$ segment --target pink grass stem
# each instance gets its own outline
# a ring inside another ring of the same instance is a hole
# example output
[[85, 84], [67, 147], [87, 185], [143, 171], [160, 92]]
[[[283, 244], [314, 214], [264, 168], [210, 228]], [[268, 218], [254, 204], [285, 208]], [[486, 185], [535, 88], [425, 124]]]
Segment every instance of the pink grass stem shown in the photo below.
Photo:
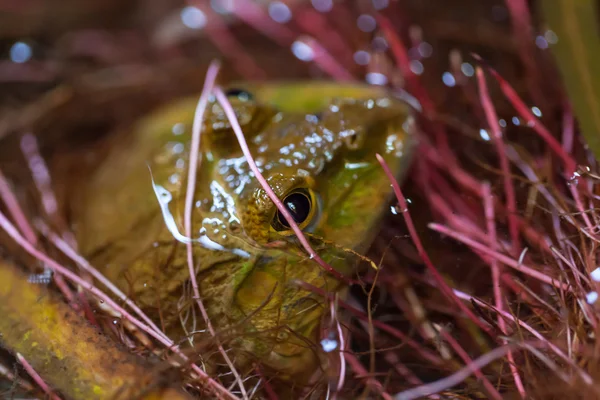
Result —
[[[511, 85], [505, 80], [501, 76], [497, 71], [487, 65], [486, 68], [499, 84], [502, 92], [522, 118], [526, 121], [527, 125], [531, 127], [548, 145], [562, 161], [564, 165], [566, 178], [571, 178], [576, 169], [576, 162], [570, 154], [550, 132], [533, 114]], [[480, 57], [474, 55], [477, 60], [482, 62]]]
[[504, 318], [509, 321], [514, 322], [532, 334], [536, 338], [547, 345], [549, 349], [550, 349], [574, 369], [580, 376], [587, 385], [594, 385], [594, 379], [578, 365], [578, 363], [566, 354], [557, 346], [551, 342], [542, 334], [524, 321], [505, 311], [497, 310], [479, 299], [461, 291], [454, 289], [454, 291], [459, 298], [470, 302], [472, 301], [476, 303], [480, 306], [498, 313]]
[[311, 8], [308, 8], [303, 10], [299, 11], [295, 21], [301, 29], [318, 40], [332, 50], [337, 56], [337, 60], [346, 60], [353, 61], [353, 51], [340, 31], [330, 26], [328, 19], [325, 15]]
[[467, 245], [480, 252], [496, 258], [499, 261], [508, 266], [533, 278], [562, 290], [570, 291], [569, 285], [527, 266], [510, 257], [490, 249], [486, 246], [475, 241], [463, 234], [436, 223], [429, 223], [429, 228], [437, 232], [441, 233]]
[[23, 211], [17, 199], [8, 182], [0, 170], [0, 197], [6, 206], [8, 211], [26, 240], [30, 242], [32, 245], [37, 246], [37, 237], [33, 229]]
[[505, 152], [501, 129], [499, 125], [497, 115], [489, 94], [483, 71], [480, 67], [477, 67], [476, 74], [479, 86], [479, 93], [482, 106], [489, 126], [492, 132], [492, 139], [497, 151], [503, 176], [506, 199], [506, 204], [508, 215], [509, 232], [512, 243], [512, 252], [514, 255], [520, 253], [520, 245], [518, 223], [516, 219], [517, 212], [516, 205], [516, 195], [511, 177], [511, 173], [508, 159]]
[[[36, 137], [32, 133], [27, 133], [22, 136], [20, 144], [21, 149], [27, 161], [34, 182], [40, 196], [43, 208], [46, 214], [61, 230], [66, 231], [66, 225], [58, 213], [58, 202], [52, 188], [52, 184], [50, 174], [46, 164], [40, 153]], [[55, 283], [60, 290], [72, 306], [76, 309], [75, 296], [64, 280], [62, 276], [54, 274], [53, 278]], [[37, 242], [32, 242], [33, 246], [37, 246]]]
[[367, 371], [356, 357], [352, 354], [348, 353], [344, 353], [346, 360], [351, 367], [355, 372], [357, 380], [361, 378], [361, 377], [365, 377], [367, 386], [375, 389], [384, 400], [393, 400], [392, 396], [384, 390], [383, 385], [379, 381], [372, 377], [368, 375]]
[[494, 349], [480, 357], [453, 374], [443, 379], [414, 388], [399, 393], [394, 396], [394, 400], [414, 400], [429, 395], [441, 392], [461, 383], [472, 374], [496, 360], [505, 357], [508, 352], [520, 348], [516, 345], [505, 345]]
[[338, 279], [347, 283], [352, 283], [349, 279], [333, 268], [328, 264], [315, 252], [287, 209], [282, 202], [273, 191], [258, 168], [251, 154], [240, 126], [234, 111], [221, 88], [217, 87], [215, 89], [216, 98], [223, 108], [227, 116], [248, 164], [251, 170], [262, 187], [286, 220], [294, 232], [301, 244], [308, 253], [311, 259], [315, 260], [321, 267]]
[[[472, 358], [468, 354], [462, 347], [455, 338], [443, 329], [440, 333], [441, 337], [449, 344], [463, 361], [467, 366], [473, 363]], [[478, 379], [482, 381], [483, 385], [486, 389], [491, 398], [498, 400], [503, 400], [501, 395], [487, 378], [481, 371], [481, 370], [477, 368], [473, 371], [475, 375]]]
[[0, 364], [0, 375], [11, 381], [12, 381], [20, 386], [25, 390], [29, 391], [33, 391], [34, 389], [33, 385], [32, 385], [27, 381], [16, 376], [15, 375], [11, 370], [1, 363]]
[[[383, 355], [386, 361], [393, 366], [397, 373], [402, 377], [409, 383], [415, 386], [419, 386], [423, 384], [423, 383], [408, 367], [401, 363], [400, 363], [398, 355], [392, 352], [387, 352]], [[441, 398], [437, 395], [430, 395], [428, 398], [437, 399]]]
[[[3, 201], [25, 239], [35, 247], [38, 245], [38, 239], [13, 192], [1, 171], [0, 172], [0, 197]], [[64, 280], [60, 275], [54, 275], [54, 281], [69, 303], [76, 309], [76, 305], [75, 296]]]
[[232, 12], [241, 20], [279, 45], [284, 48], [288, 47], [293, 41], [296, 35], [292, 30], [285, 25], [279, 23], [270, 18], [258, 2], [251, 0], [239, 0], [233, 3]]
[[187, 3], [193, 4], [205, 13], [210, 23], [205, 26], [204, 30], [212, 43], [216, 46], [220, 53], [230, 60], [229, 65], [244, 78], [250, 80], [262, 80], [267, 78], [266, 72], [257, 64], [252, 56], [246, 51], [244, 47], [239, 41], [231, 32], [229, 28], [219, 15], [213, 11], [208, 2], [197, 0], [191, 0]]
[[354, 76], [325, 49], [318, 41], [311, 37], [305, 35], [300, 37], [296, 40], [310, 47], [313, 53], [313, 60], [318, 67], [337, 81], [344, 82], [350, 82], [355, 81]]
[[[161, 335], [137, 319], [124, 309], [117, 304], [112, 298], [104, 293], [92, 284], [86, 281], [42, 252], [38, 250], [27, 241], [23, 237], [1, 211], [0, 214], [0, 227], [27, 252], [34, 257], [41, 261], [56, 273], [60, 273], [65, 277], [105, 302], [119, 312], [123, 317], [141, 330], [157, 340], [177, 354], [183, 361], [188, 361], [188, 357], [179, 350], [172, 340], [166, 339]], [[222, 395], [226, 398], [237, 399], [228, 390], [208, 376], [205, 372], [195, 365], [191, 365], [194, 372], [214, 390]]]
[[339, 340], [339, 347], [340, 367], [338, 383], [336, 392], [340, 392], [344, 386], [344, 382], [346, 373], [346, 364], [345, 360], [344, 353], [346, 349], [346, 343], [340, 322], [337, 318], [335, 311], [335, 301], [330, 301], [331, 314], [335, 321], [337, 331]]
[[129, 307], [145, 322], [165, 339], [168, 339], [161, 330], [136, 304], [108, 279], [95, 268], [83, 257], [74, 250], [67, 242], [51, 231], [49, 227], [40, 222], [37, 225], [42, 234], [48, 238], [55, 246], [84, 270], [101, 283]]
[[260, 366], [256, 364], [255, 369], [255, 370], [260, 378], [264, 381], [264, 389], [269, 400], [278, 400], [279, 398], [273, 387], [264, 375], [262, 370]]
[[381, 165], [389, 180], [392, 186], [401, 210], [405, 210], [403, 216], [412, 240], [417, 249], [419, 255], [438, 284], [442, 292], [458, 306], [460, 310], [484, 331], [492, 336], [494, 336], [489, 327], [485, 324], [467, 307], [455, 296], [451, 289], [437, 270], [426, 252], [420, 240], [408, 209], [407, 203], [399, 185], [384, 159], [378, 154], [376, 154], [377, 159]]
[[37, 385], [45, 392], [47, 396], [53, 400], [61, 400], [61, 398], [52, 391], [52, 390], [45, 382], [41, 377], [23, 356], [19, 353], [17, 353], [16, 356], [19, 362]]
[[[203, 89], [196, 108], [194, 118], [192, 130], [192, 139], [190, 149], [190, 157], [184, 211], [184, 228], [187, 237], [192, 237], [192, 214], [198, 165], [201, 161], [200, 142], [204, 115], [207, 105], [209, 96], [212, 91], [220, 66], [218, 62], [212, 62], [208, 69]], [[187, 256], [187, 260], [191, 284], [196, 302], [209, 332], [216, 342], [220, 353], [232, 372], [237, 382], [244, 399], [249, 398], [241, 378], [233, 363], [217, 337], [201, 297], [195, 271], [192, 241], [186, 242]]]
[[[495, 217], [492, 194], [490, 186], [487, 183], [483, 185], [484, 210], [489, 240], [490, 249], [497, 250], [497, 243]], [[494, 298], [497, 310], [504, 310], [504, 299], [500, 280], [501, 268], [496, 258], [490, 257], [490, 264], [492, 275]], [[527, 397], [523, 383], [515, 364], [513, 352], [509, 351], [507, 355], [509, 365], [515, 384], [519, 393], [524, 400]], [[504, 319], [498, 315], [498, 324], [503, 334], [507, 335], [507, 328]], [[503, 344], [507, 344], [506, 339]]]
[[[341, 300], [338, 300], [338, 304], [356, 317], [363, 321], [370, 322], [376, 327], [389, 334], [389, 335], [398, 339], [416, 351], [421, 358], [428, 361], [433, 365], [437, 367], [442, 367], [446, 362], [437, 355], [437, 354], [426, 348], [401, 331], [381, 321], [370, 319], [366, 313], [347, 303]], [[334, 295], [314, 286], [302, 281], [296, 281], [295, 284], [307, 290], [327, 298], [331, 301], [334, 299]]]

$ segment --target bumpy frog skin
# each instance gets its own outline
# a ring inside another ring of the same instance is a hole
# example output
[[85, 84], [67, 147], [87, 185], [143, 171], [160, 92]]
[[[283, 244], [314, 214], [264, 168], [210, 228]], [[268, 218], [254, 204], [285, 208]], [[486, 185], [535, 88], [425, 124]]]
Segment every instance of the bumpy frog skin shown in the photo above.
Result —
[[[318, 327], [328, 309], [327, 300], [293, 283], [300, 280], [329, 291], [343, 291], [345, 286], [312, 261], [277, 216], [276, 209], [248, 167], [222, 108], [211, 98], [206, 114], [201, 146], [202, 160], [197, 179], [193, 220], [193, 248], [200, 291], [212, 322], [241, 367], [257, 360], [282, 376], [307, 375], [319, 365]], [[301, 224], [319, 255], [344, 275], [352, 274], [358, 262], [346, 249], [364, 252], [372, 241], [383, 214], [389, 212], [390, 184], [377, 162], [374, 153], [381, 153], [399, 178], [408, 165], [412, 120], [405, 105], [378, 88], [318, 82], [237, 86], [247, 92], [231, 91], [229, 96], [255, 160], [276, 194], [283, 200], [294, 192], [301, 205], [310, 205], [308, 220]], [[196, 99], [188, 99], [153, 113], [117, 139], [119, 144], [76, 192], [71, 214], [81, 250], [106, 276], [124, 290], [175, 339], [191, 338], [195, 344], [207, 338], [201, 317], [192, 299], [183, 233], [183, 212], [191, 130]]]

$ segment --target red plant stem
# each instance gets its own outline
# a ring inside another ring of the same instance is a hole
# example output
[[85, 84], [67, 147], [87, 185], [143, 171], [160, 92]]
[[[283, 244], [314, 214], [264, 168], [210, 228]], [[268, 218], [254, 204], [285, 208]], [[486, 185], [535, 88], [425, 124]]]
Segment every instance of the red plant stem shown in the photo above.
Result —
[[19, 362], [37, 385], [45, 392], [47, 396], [53, 400], [61, 400], [61, 398], [52, 391], [52, 390], [35, 370], [20, 353], [16, 353], [16, 357]]
[[263, 34], [268, 38], [272, 40], [280, 46], [286, 48], [293, 42], [296, 35], [293, 31], [286, 26], [275, 21], [268, 16], [258, 2], [251, 0], [239, 0], [233, 3], [233, 13], [241, 20]]
[[465, 235], [450, 229], [442, 225], [435, 223], [430, 223], [428, 228], [453, 238], [469, 246], [478, 251], [496, 258], [502, 263], [515, 269], [540, 281], [548, 284], [565, 291], [570, 291], [569, 285], [529, 267], [519, 263], [518, 261], [490, 249], [484, 245], [473, 240]]
[[263, 386], [269, 400], [278, 400], [279, 398], [276, 393], [274, 389], [270, 383], [265, 377], [261, 368], [260, 365], [255, 365], [255, 370], [264, 383], [263, 382]]
[[317, 40], [309, 36], [300, 36], [297, 40], [304, 43], [312, 49], [313, 53], [313, 60], [318, 67], [338, 81], [346, 81], [350, 82], [355, 80], [354, 76], [344, 68], [344, 66], [337, 61]]
[[[496, 250], [497, 248], [496, 226], [492, 195], [490, 186], [486, 182], [483, 186], [484, 211], [487, 224], [487, 228], [489, 239], [489, 244], [491, 249]], [[500, 280], [501, 268], [496, 258], [490, 257], [490, 263], [492, 275], [494, 297], [497, 310], [504, 311], [504, 299]], [[512, 351], [509, 351], [507, 355], [508, 360], [515, 384], [519, 393], [524, 400], [527, 397], [522, 380], [516, 367]], [[498, 315], [498, 324], [504, 336], [508, 333], [504, 319]], [[505, 345], [507, 340], [503, 340]]]
[[345, 358], [348, 363], [355, 372], [357, 379], [364, 377], [366, 378], [366, 384], [370, 387], [376, 390], [379, 394], [384, 400], [393, 400], [392, 396], [384, 390], [383, 385], [373, 377], [369, 376], [367, 371], [355, 356], [350, 353], [344, 353]]
[[[486, 65], [486, 70], [497, 80], [503, 93], [519, 114], [526, 122], [548, 145], [562, 161], [564, 165], [566, 179], [571, 178], [576, 169], [576, 163], [568, 151], [563, 148], [560, 143], [550, 132], [533, 114], [509, 83], [501, 77], [497, 71]], [[480, 57], [473, 55], [477, 60], [482, 62]]]
[[[13, 192], [1, 171], [0, 172], [0, 197], [3, 201], [25, 239], [34, 247], [38, 247], [38, 239]], [[53, 278], [56, 284], [67, 300], [72, 307], [77, 310], [78, 307], [75, 296], [69, 287], [61, 276], [55, 274]]]
[[[409, 368], [400, 362], [398, 357], [395, 353], [391, 352], [386, 352], [384, 355], [385, 360], [395, 368], [397, 373], [402, 377], [409, 383], [415, 386], [423, 385], [423, 383]], [[431, 395], [430, 398], [435, 399], [441, 398], [437, 395]]]
[[282, 214], [294, 232], [301, 244], [308, 253], [311, 259], [313, 259], [324, 269], [340, 280], [349, 284], [353, 282], [329, 265], [315, 252], [287, 209], [273, 191], [264, 177], [258, 168], [251, 154], [240, 126], [235, 114], [227, 98], [220, 87], [214, 89], [217, 100], [223, 108], [227, 116], [248, 164], [257, 179], [271, 200]]
[[539, 87], [539, 81], [540, 69], [536, 67], [536, 63], [534, 56], [536, 49], [534, 46], [533, 33], [529, 8], [526, 0], [504, 0], [511, 16], [511, 21], [514, 39], [516, 40], [518, 52], [523, 63], [527, 78], [526, 80], [529, 91], [535, 100], [540, 102], [544, 100]]
[[477, 66], [476, 73], [479, 86], [479, 91], [481, 103], [485, 113], [488, 124], [492, 132], [492, 139], [495, 144], [503, 174], [505, 195], [506, 195], [506, 204], [508, 215], [509, 232], [512, 243], [512, 252], [514, 256], [521, 251], [520, 246], [518, 223], [516, 217], [517, 213], [516, 204], [516, 197], [514, 188], [511, 177], [511, 173], [508, 159], [505, 152], [505, 148], [503, 142], [501, 129], [498, 122], [498, 118], [494, 107], [490, 98], [484, 74], [481, 68]]
[[344, 356], [344, 353], [346, 349], [346, 340], [345, 340], [341, 325], [337, 317], [335, 310], [335, 306], [337, 302], [337, 297], [334, 296], [334, 300], [330, 301], [330, 310], [332, 319], [335, 323], [338, 335], [339, 341], [339, 347], [340, 367], [338, 383], [336, 389], [336, 393], [334, 393], [333, 399], [337, 398], [337, 393], [342, 390], [344, 383], [346, 371], [346, 364]]
[[0, 376], [3, 376], [7, 379], [18, 385], [27, 391], [31, 391], [35, 390], [33, 386], [27, 381], [16, 376], [12, 373], [10, 369], [5, 366], [4, 364], [0, 363]]
[[244, 78], [248, 80], [262, 80], [267, 78], [267, 74], [255, 61], [244, 48], [244, 47], [231, 32], [226, 24], [219, 15], [214, 12], [208, 3], [198, 0], [189, 0], [188, 3], [193, 4], [204, 12], [210, 22], [205, 26], [204, 30], [207, 36], [223, 55], [231, 61], [229, 64]]
[[418, 77], [410, 70], [410, 61], [407, 50], [395, 31], [394, 27], [387, 17], [379, 14], [377, 17], [378, 22], [382, 29], [384, 34], [390, 45], [390, 48], [403, 77], [407, 83], [407, 89], [418, 99], [426, 113], [432, 113], [434, 110], [433, 102], [418, 80]]
[[504, 318], [509, 321], [514, 322], [529, 332], [552, 350], [564, 361], [573, 368], [587, 385], [594, 385], [594, 379], [574, 360], [570, 356], [566, 354], [558, 347], [551, 342], [542, 334], [524, 321], [505, 311], [501, 311], [494, 308], [479, 299], [461, 291], [454, 289], [454, 291], [459, 298], [470, 302], [472, 301], [476, 303], [480, 306], [498, 313]]
[[[407, 50], [402, 41], [395, 32], [393, 25], [385, 16], [378, 14], [377, 19], [389, 44], [397, 65], [401, 71], [401, 73], [407, 83], [407, 90], [419, 101], [426, 116], [431, 116], [435, 115], [435, 107], [433, 102], [424, 87], [420, 84], [419, 79], [410, 69], [410, 61]], [[436, 140], [436, 146], [439, 152], [443, 153], [447, 161], [453, 162], [455, 158], [448, 143], [448, 138], [446, 133], [439, 124], [433, 123], [431, 128]]]
[[[210, 65], [207, 72], [202, 92], [198, 102], [194, 117], [192, 132], [192, 139], [190, 147], [189, 166], [186, 192], [184, 214], [184, 226], [186, 237], [192, 237], [192, 216], [195, 188], [198, 166], [201, 161], [200, 154], [200, 147], [201, 133], [204, 115], [207, 105], [209, 96], [212, 91], [219, 69], [220, 64], [213, 61]], [[238, 372], [227, 354], [215, 332], [201, 297], [194, 267], [193, 244], [191, 241], [186, 241], [187, 257], [190, 279], [195, 299], [202, 316], [209, 332], [216, 342], [219, 351], [225, 361], [229, 367], [237, 382], [244, 399], [248, 398], [247, 393], [242, 380]]]
[[8, 182], [0, 170], [0, 197], [6, 206], [8, 211], [12, 217], [20, 231], [23, 235], [32, 245], [37, 246], [37, 237], [22, 209], [17, 199]]
[[571, 106], [567, 100], [563, 106], [563, 117], [562, 140], [562, 148], [567, 154], [571, 154], [573, 150], [574, 140], [575, 135], [574, 122], [574, 118]]
[[40, 222], [35, 224], [41, 232], [45, 236], [61, 251], [78, 265], [82, 269], [87, 272], [99, 282], [102, 284], [127, 305], [145, 322], [157, 332], [162, 335], [165, 339], [168, 339], [158, 327], [139, 307], [108, 279], [95, 268], [84, 258], [75, 251], [67, 242], [51, 231], [49, 227]]
[[394, 400], [414, 400], [432, 394], [441, 392], [459, 384], [476, 371], [480, 369], [494, 361], [503, 357], [509, 352], [521, 348], [516, 345], [505, 345], [494, 349], [488, 353], [478, 358], [455, 373], [447, 377], [434, 382], [430, 383], [411, 389], [399, 393], [394, 396]]
[[[381, 321], [375, 320], [370, 320], [366, 313], [341, 300], [338, 300], [338, 304], [355, 316], [360, 319], [367, 322], [371, 321], [374, 326], [386, 332], [392, 336], [398, 339], [415, 350], [419, 355], [419, 356], [433, 364], [435, 366], [440, 367], [444, 365], [446, 362], [435, 353], [424, 347], [401, 331]], [[331, 301], [334, 299], [334, 295], [326, 292], [322, 289], [316, 287], [305, 282], [299, 281], [294, 282], [299, 286], [305, 289], [313, 292], [327, 298]]]
[[336, 53], [336, 58], [339, 60], [347, 60], [351, 62], [353, 61], [352, 54], [352, 50], [348, 45], [339, 31], [329, 25], [328, 19], [322, 14], [311, 8], [304, 9], [306, 10], [301, 10], [295, 20], [299, 27], [307, 33], [307, 34], [312, 36], [320, 42], [329, 45], [326, 46]]
[[[467, 365], [473, 364], [473, 361], [466, 351], [463, 349], [456, 339], [455, 339], [446, 331], [442, 329], [440, 332], [440, 334], [445, 341], [449, 343], [454, 350], [465, 363]], [[503, 400], [501, 395], [481, 371], [480, 369], [475, 369], [474, 372], [475, 376], [482, 381], [484, 386], [491, 397], [497, 400]]]
[[485, 324], [467, 307], [455, 296], [451, 289], [437, 270], [426, 252], [420, 240], [409, 212], [406, 200], [397, 182], [385, 161], [379, 154], [375, 154], [378, 160], [391, 183], [399, 204], [401, 210], [405, 210], [403, 216], [412, 240], [417, 249], [419, 255], [437, 282], [441, 291], [450, 299], [455, 302], [459, 309], [484, 331], [493, 337], [495, 336], [490, 327]]
[[[15, 227], [6, 217], [1, 211], [0, 214], [0, 227], [16, 242], [28, 253], [42, 262], [55, 272], [63, 275], [69, 280], [81, 286], [81, 287], [105, 302], [116, 310], [121, 313], [122, 317], [129, 321], [134, 325], [169, 348], [185, 361], [189, 358], [183, 353], [179, 349], [172, 340], [164, 338], [152, 329], [135, 318], [131, 314], [121, 307], [109, 296], [104, 293], [92, 284], [83, 279], [68, 269], [62, 266], [45, 254], [35, 248], [26, 240], [22, 236]], [[226, 398], [237, 399], [235, 396], [209, 376], [200, 368], [192, 363], [192, 368], [202, 381], [206, 382], [211, 388]]]

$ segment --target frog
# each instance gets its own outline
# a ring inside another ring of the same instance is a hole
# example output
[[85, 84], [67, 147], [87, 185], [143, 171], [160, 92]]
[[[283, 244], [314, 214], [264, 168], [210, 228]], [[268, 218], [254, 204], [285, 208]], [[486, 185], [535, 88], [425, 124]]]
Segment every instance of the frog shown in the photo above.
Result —
[[[133, 126], [114, 135], [115, 144], [87, 177], [71, 189], [69, 210], [80, 252], [102, 273], [136, 302], [176, 343], [197, 346], [211, 340], [192, 295], [186, 252], [187, 242], [192, 242], [194, 268], [203, 305], [220, 339], [244, 373], [250, 373], [256, 362], [278, 378], [304, 380], [323, 365], [324, 352], [319, 342], [329, 314], [329, 298], [314, 290], [345, 296], [349, 285], [311, 258], [250, 169], [222, 106], [211, 94], [203, 121], [192, 215], [192, 237], [185, 237], [183, 220], [192, 130], [197, 98], [186, 98], [167, 105], [138, 120]], [[289, 212], [317, 254], [342, 276], [350, 278], [357, 272], [360, 258], [374, 240], [381, 222], [390, 211], [391, 184], [375, 157], [380, 154], [398, 179], [402, 179], [410, 165], [415, 141], [415, 118], [409, 106], [385, 88], [360, 83], [302, 82], [242, 83], [227, 86], [224, 90], [233, 108], [258, 169]]]

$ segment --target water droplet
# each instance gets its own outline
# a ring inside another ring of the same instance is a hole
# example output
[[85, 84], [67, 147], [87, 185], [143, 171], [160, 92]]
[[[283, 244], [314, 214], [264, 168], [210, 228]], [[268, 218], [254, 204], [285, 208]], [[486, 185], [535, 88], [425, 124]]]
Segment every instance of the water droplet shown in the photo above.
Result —
[[370, 61], [370, 54], [366, 51], [362, 50], [358, 50], [360, 51], [355, 52], [353, 57], [355, 62], [360, 65], [368, 65]]
[[418, 51], [421, 56], [421, 57], [426, 58], [430, 57], [433, 53], [433, 49], [432, 45], [426, 42], [421, 42], [418, 46]]
[[531, 109], [531, 110], [535, 116], [540, 117], [542, 116], [542, 112], [541, 111], [538, 107], [534, 106]]
[[464, 75], [468, 77], [472, 77], [473, 76], [475, 72], [474, 68], [471, 64], [467, 62], [463, 62], [461, 65], [461, 71]]
[[313, 6], [317, 11], [322, 12], [326, 12], [330, 11], [333, 7], [333, 1], [331, 0], [312, 0], [311, 2]]
[[335, 350], [338, 346], [338, 344], [337, 340], [333, 339], [325, 338], [327, 339], [322, 339], [320, 343], [324, 352], [328, 353]]
[[269, 16], [274, 20], [279, 23], [287, 23], [291, 19], [292, 15], [290, 8], [286, 4], [279, 1], [274, 1], [269, 4], [268, 9]]
[[490, 140], [490, 137], [488, 133], [485, 129], [480, 129], [480, 131], [479, 132], [482, 139], [488, 141]]
[[307, 62], [313, 60], [314, 56], [313, 50], [310, 46], [305, 43], [301, 41], [296, 41], [292, 44], [291, 49], [294, 55], [299, 59]]
[[596, 291], [592, 291], [586, 294], [586, 300], [589, 305], [594, 304], [598, 299], [598, 294]]
[[379, 51], [383, 51], [387, 50], [388, 46], [388, 44], [385, 38], [381, 36], [376, 36], [372, 41], [372, 48], [375, 50]]
[[378, 72], [371, 72], [366, 74], [366, 80], [369, 84], [376, 85], [386, 85], [388, 81], [387, 77], [383, 74]]
[[424, 67], [422, 63], [420, 61], [416, 60], [411, 60], [409, 64], [410, 71], [417, 75], [421, 75], [424, 71]]
[[556, 44], [558, 41], [558, 37], [555, 32], [551, 30], [547, 30], [544, 35], [544, 37], [549, 44]]
[[182, 21], [184, 25], [191, 29], [202, 29], [206, 24], [207, 20], [206, 16], [203, 11], [196, 7], [192, 6], [189, 6], [182, 9], [180, 16]]
[[507, 125], [506, 121], [504, 119], [500, 119], [498, 122], [501, 127], [505, 128]]
[[212, 9], [216, 12], [220, 14], [228, 14], [233, 12], [234, 8], [234, 0], [211, 0], [210, 2]]
[[377, 25], [375, 18], [373, 16], [366, 14], [361, 14], [357, 19], [357, 25], [360, 30], [364, 32], [371, 32], [375, 30]]
[[32, 52], [31, 47], [27, 44], [21, 41], [14, 43], [11, 47], [9, 52], [11, 61], [15, 63], [24, 63], [28, 61], [32, 56]]
[[442, 80], [445, 85], [449, 87], [453, 87], [457, 84], [456, 83], [454, 76], [449, 72], [444, 72], [442, 76]]
[[596, 282], [600, 282], [600, 267], [595, 268], [590, 274], [591, 278]]
[[389, 0], [372, 0], [373, 5], [376, 10], [381, 10], [389, 6]]
[[544, 37], [542, 36], [537, 36], [535, 40], [535, 43], [538, 48], [542, 49], [546, 49], [549, 47], [548, 43]]
[[520, 124], [520, 120], [517, 116], [513, 116], [511, 120], [512, 122], [515, 126], [519, 126]]
[[405, 209], [402, 208], [398, 205], [394, 205], [396, 206], [391, 206], [391, 210], [392, 214], [396, 215], [404, 213], [408, 211], [409, 210], [405, 208]]
[[173, 125], [172, 129], [172, 133], [175, 135], [180, 135], [184, 133], [185, 131], [185, 125], [182, 123], [177, 123]]

